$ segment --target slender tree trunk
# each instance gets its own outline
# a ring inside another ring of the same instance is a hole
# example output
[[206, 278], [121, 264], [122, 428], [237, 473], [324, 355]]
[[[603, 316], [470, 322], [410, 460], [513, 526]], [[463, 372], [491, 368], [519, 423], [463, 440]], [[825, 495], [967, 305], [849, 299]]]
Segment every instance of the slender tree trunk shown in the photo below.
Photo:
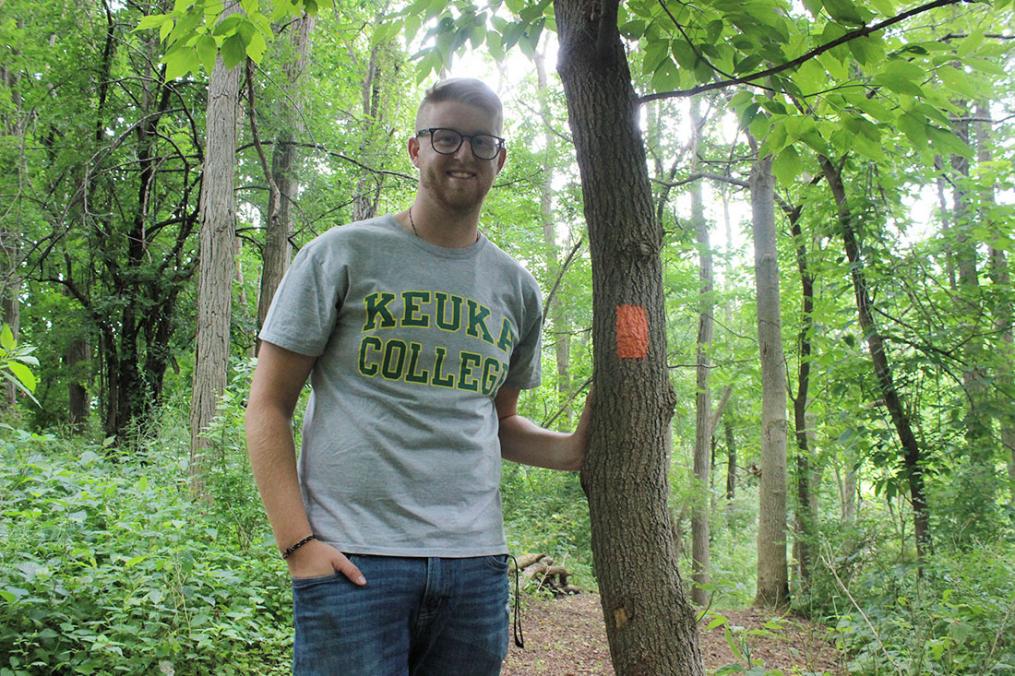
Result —
[[[554, 274], [559, 272], [561, 266], [557, 241], [556, 225], [553, 214], [553, 189], [552, 184], [554, 176], [553, 149], [553, 135], [548, 127], [544, 131], [545, 145], [540, 190], [540, 205], [544, 242], [547, 253], [547, 270]], [[554, 335], [553, 341], [557, 374], [557, 390], [560, 395], [568, 396], [571, 390], [570, 373], [570, 324], [559, 295], [556, 295], [549, 307], [544, 309], [550, 319]], [[546, 125], [551, 117], [548, 98], [548, 83], [543, 54], [537, 53], [534, 58], [536, 69], [540, 111]], [[562, 423], [565, 427], [570, 426], [570, 413], [565, 411]]]
[[704, 673], [692, 608], [684, 596], [667, 506], [668, 429], [676, 397], [668, 379], [661, 257], [662, 229], [654, 214], [644, 146], [639, 129], [637, 102], [624, 49], [617, 26], [617, 0], [554, 0], [560, 43], [558, 70], [564, 86], [583, 190], [593, 269], [593, 326], [596, 391], [589, 449], [581, 481], [589, 500], [593, 552], [613, 664], [618, 676], [696, 675]]
[[758, 556], [756, 605], [764, 607], [779, 607], [785, 605], [789, 597], [786, 543], [787, 533], [787, 480], [786, 475], [787, 391], [784, 355], [782, 351], [779, 279], [774, 212], [774, 180], [771, 169], [771, 156], [755, 161], [750, 179], [755, 251], [755, 269], [759, 342], [762, 373], [762, 427], [761, 476], [759, 490]]
[[735, 498], [736, 481], [737, 463], [737, 454], [734, 436], [732, 426], [728, 418], [724, 418], [724, 426], [725, 440], [727, 452], [726, 496], [729, 501]]
[[295, 138], [301, 128], [302, 76], [307, 66], [310, 43], [310, 33], [316, 20], [313, 15], [305, 15], [290, 25], [290, 40], [293, 50], [292, 60], [285, 65], [287, 97], [283, 97], [280, 103], [282, 110], [280, 125], [272, 147], [271, 177], [276, 188], [269, 191], [269, 198], [257, 314], [257, 327], [262, 326], [276, 290], [288, 267], [291, 254], [290, 240], [293, 232], [292, 206], [298, 187]]
[[[988, 517], [994, 506], [994, 491], [993, 452], [989, 418], [984, 411], [987, 388], [984, 342], [980, 335], [985, 332], [980, 325], [983, 314], [980, 299], [977, 258], [977, 238], [971, 235], [977, 219], [970, 204], [970, 170], [968, 157], [953, 154], [950, 162], [954, 171], [953, 190], [953, 205], [956, 257], [959, 289], [957, 305], [962, 315], [962, 324], [968, 337], [964, 345], [963, 381], [968, 407], [965, 419], [967, 454], [965, 471], [960, 474], [964, 488], [958, 492], [970, 527], [962, 530], [968, 532], [979, 526], [990, 528]], [[969, 123], [964, 117], [953, 121], [953, 131], [962, 141], [970, 142]], [[968, 108], [963, 101], [960, 106], [964, 112]]]
[[[15, 338], [18, 339], [20, 331], [20, 304], [19, 300], [21, 281], [19, 270], [21, 251], [20, 239], [23, 235], [23, 225], [21, 221], [21, 200], [18, 201], [14, 215], [15, 230], [0, 227], [0, 305], [1, 321], [9, 326]], [[27, 179], [27, 170], [25, 154], [25, 133], [26, 125], [21, 96], [17, 86], [21, 76], [0, 65], [0, 83], [10, 91], [14, 110], [11, 118], [3, 117], [3, 133], [16, 139], [19, 149], [19, 156], [17, 164], [19, 190], [24, 190]], [[17, 390], [12, 382], [4, 380], [1, 410], [13, 408], [17, 400]], [[23, 22], [18, 19], [17, 24], [19, 28], [23, 26]]]
[[[692, 601], [702, 606], [707, 604], [708, 592], [702, 585], [708, 585], [710, 564], [709, 547], [710, 476], [711, 466], [710, 455], [712, 435], [709, 378], [710, 369], [709, 358], [713, 336], [713, 264], [708, 225], [704, 212], [701, 181], [696, 181], [690, 186], [691, 208], [691, 223], [695, 231], [699, 258], [699, 322], [696, 348], [696, 429], [693, 466], [696, 488], [691, 520], [692, 526]], [[690, 104], [692, 135], [689, 151], [691, 155], [691, 173], [699, 171], [698, 156], [703, 124], [700, 112], [700, 97], [692, 97]]]
[[[205, 496], [203, 453], [209, 443], [202, 433], [215, 414], [218, 401], [226, 386], [230, 346], [231, 300], [235, 261], [233, 257], [235, 230], [234, 178], [240, 66], [226, 69], [219, 56], [209, 82], [207, 121], [207, 140], [200, 206], [200, 263], [197, 322], [197, 352], [194, 372], [190, 422], [191, 430], [191, 455], [190, 459], [191, 487], [194, 495]], [[227, 9], [222, 18], [238, 11]]]
[[[1013, 346], [1012, 313], [1012, 289], [1005, 249], [989, 245], [989, 274], [993, 286], [993, 326], [998, 341], [996, 349], [999, 353], [996, 382], [996, 408], [1002, 443], [1007, 459], [1009, 482], [1009, 504], [1015, 510], [1015, 415], [1011, 402], [1015, 400], [1015, 379], [1012, 367], [1015, 357]], [[992, 131], [989, 105], [984, 100], [976, 103], [976, 137], [978, 162], [982, 165], [992, 161]], [[983, 187], [980, 199], [981, 209], [981, 221], [995, 234], [998, 227], [990, 213], [996, 202], [993, 183]]]
[[873, 313], [873, 305], [866, 282], [860, 248], [840, 171], [825, 157], [821, 157], [820, 161], [837, 206], [839, 221], [847, 257], [850, 263], [850, 273], [854, 289], [860, 324], [865, 336], [885, 405], [889, 412], [903, 448], [903, 459], [910, 490], [910, 497], [913, 508], [917, 551], [918, 557], [922, 558], [931, 545], [929, 526], [929, 508], [925, 490], [922, 464], [923, 458], [906, 409], [903, 404], [895, 385], [883, 338], [878, 330]]
[[806, 244], [799, 222], [801, 210], [797, 208], [788, 215], [796, 247], [796, 259], [802, 287], [802, 313], [798, 341], [798, 353], [797, 393], [793, 401], [794, 415], [794, 434], [797, 446], [796, 465], [797, 500], [795, 526], [796, 531], [795, 550], [801, 586], [805, 588], [809, 582], [812, 556], [810, 548], [814, 533], [815, 510], [813, 506], [811, 480], [812, 476], [810, 439], [812, 435], [807, 412], [810, 380], [811, 338], [813, 323], [814, 291], [814, 277], [808, 265]]
[[952, 240], [950, 212], [946, 197], [946, 184], [943, 161], [940, 156], [935, 156], [935, 167], [938, 172], [936, 182], [939, 210], [942, 229], [942, 238], [945, 244], [945, 263], [951, 291], [957, 290], [957, 283]]

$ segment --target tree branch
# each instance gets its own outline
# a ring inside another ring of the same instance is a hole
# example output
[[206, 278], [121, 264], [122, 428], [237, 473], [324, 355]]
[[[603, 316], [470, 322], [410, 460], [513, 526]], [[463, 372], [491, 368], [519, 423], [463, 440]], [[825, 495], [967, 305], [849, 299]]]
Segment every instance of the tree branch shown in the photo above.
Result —
[[836, 39], [819, 46], [788, 62], [752, 74], [697, 86], [689, 89], [655, 93], [643, 96], [638, 99], [639, 103], [668, 98], [681, 98], [716, 89], [720, 89], [739, 84], [744, 84], [794, 68], [815, 57], [840, 45], [860, 37], [864, 37], [907, 19], [935, 8], [966, 2], [971, 0], [934, 0], [934, 1], [909, 10], [886, 20], [848, 32]]

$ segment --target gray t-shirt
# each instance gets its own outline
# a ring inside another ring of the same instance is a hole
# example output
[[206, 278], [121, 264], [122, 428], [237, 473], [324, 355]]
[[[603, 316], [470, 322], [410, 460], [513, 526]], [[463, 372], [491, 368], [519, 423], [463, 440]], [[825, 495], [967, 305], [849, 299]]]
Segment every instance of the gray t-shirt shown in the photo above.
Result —
[[499, 492], [500, 448], [494, 397], [502, 385], [528, 389], [540, 384], [540, 292], [532, 276], [484, 236], [467, 248], [449, 249], [433, 245], [403, 230], [390, 215], [331, 229], [301, 249], [277, 291], [259, 338], [297, 353], [318, 357], [311, 374], [312, 394], [305, 416], [301, 454], [298, 465], [302, 496], [312, 530], [323, 540], [343, 552], [380, 555], [464, 557], [506, 553]]

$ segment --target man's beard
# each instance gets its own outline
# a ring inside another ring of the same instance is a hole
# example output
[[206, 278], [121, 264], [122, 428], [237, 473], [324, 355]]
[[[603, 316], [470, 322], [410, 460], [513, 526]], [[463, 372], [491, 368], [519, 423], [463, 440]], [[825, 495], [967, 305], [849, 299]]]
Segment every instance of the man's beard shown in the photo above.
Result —
[[452, 179], [441, 171], [434, 170], [421, 174], [421, 182], [422, 186], [433, 200], [452, 213], [467, 214], [477, 211], [484, 201], [487, 191], [480, 188], [480, 178], [468, 179], [476, 185], [467, 184], [456, 189], [453, 184], [461, 179]]

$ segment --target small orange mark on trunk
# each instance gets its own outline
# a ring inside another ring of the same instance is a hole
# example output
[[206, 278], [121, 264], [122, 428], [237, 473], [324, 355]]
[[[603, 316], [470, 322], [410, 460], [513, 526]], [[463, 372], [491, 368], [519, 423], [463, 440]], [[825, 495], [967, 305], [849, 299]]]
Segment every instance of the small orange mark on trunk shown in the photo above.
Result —
[[643, 306], [636, 305], [618, 305], [616, 309], [616, 342], [617, 356], [622, 359], [643, 359], [647, 356], [649, 343], [647, 314]]
[[618, 630], [625, 626], [628, 621], [628, 615], [626, 609], [623, 607], [619, 607], [614, 610], [614, 615], [615, 625]]

